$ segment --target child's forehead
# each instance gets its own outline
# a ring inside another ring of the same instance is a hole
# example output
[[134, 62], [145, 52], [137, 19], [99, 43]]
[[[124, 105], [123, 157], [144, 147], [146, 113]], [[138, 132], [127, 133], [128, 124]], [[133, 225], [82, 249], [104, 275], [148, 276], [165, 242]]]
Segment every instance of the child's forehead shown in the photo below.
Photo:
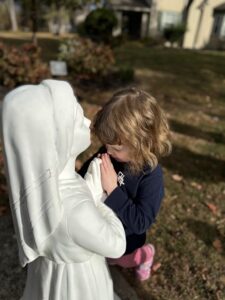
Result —
[[124, 148], [125, 145], [121, 144], [106, 144], [106, 147], [109, 148], [113, 148], [120, 149]]
[[122, 147], [122, 144], [106, 144], [107, 146], [114, 147]]

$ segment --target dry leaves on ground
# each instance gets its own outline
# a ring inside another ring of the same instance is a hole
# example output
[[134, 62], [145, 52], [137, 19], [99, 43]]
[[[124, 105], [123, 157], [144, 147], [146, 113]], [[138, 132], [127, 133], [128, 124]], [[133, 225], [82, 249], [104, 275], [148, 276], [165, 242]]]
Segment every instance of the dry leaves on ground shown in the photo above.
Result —
[[177, 174], [173, 174], [172, 177], [173, 180], [177, 182], [181, 182], [183, 179], [183, 177]]

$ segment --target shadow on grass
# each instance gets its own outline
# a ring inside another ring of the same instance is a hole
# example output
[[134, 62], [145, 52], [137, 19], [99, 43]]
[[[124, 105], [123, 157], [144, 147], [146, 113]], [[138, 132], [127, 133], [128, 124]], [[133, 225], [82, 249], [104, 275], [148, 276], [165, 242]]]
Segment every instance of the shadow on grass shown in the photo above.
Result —
[[[149, 291], [146, 291], [142, 290], [142, 292], [137, 294], [139, 295], [137, 296], [139, 296], [141, 300], [159, 300], [158, 296], [157, 298], [156, 298], [151, 295]], [[143, 288], [140, 284], [140, 289], [143, 289]]]
[[[185, 50], [180, 51], [180, 49], [156, 48], [142, 47], [132, 43], [128, 43], [116, 49], [116, 53], [118, 64], [122, 63], [129, 65], [131, 62], [134, 68], [148, 68], [155, 71], [159, 71], [176, 77], [176, 86], [178, 84], [183, 87], [187, 86], [192, 87], [192, 91], [196, 91], [208, 92], [209, 88], [208, 88], [215, 79], [224, 77], [225, 73], [225, 61], [221, 59], [221, 55], [213, 55], [200, 52]], [[182, 81], [178, 79], [182, 77]], [[204, 82], [204, 84], [200, 83]]]
[[169, 169], [174, 173], [178, 173], [178, 174], [190, 179], [194, 180], [194, 179], [198, 181], [201, 180], [208, 182], [220, 182], [225, 180], [225, 161], [205, 155], [198, 154], [191, 151], [185, 148], [176, 145], [173, 148], [172, 154], [168, 157], [162, 160], [162, 165]]
[[212, 247], [213, 247], [213, 242], [218, 239], [219, 240], [221, 241], [222, 245], [222, 251], [221, 253], [224, 257], [225, 255], [225, 238], [221, 234], [216, 227], [207, 223], [200, 221], [199, 221], [192, 219], [186, 219], [187, 225], [192, 232], [194, 233], [197, 238], [202, 240], [207, 246]]
[[221, 133], [216, 132], [212, 132], [204, 131], [194, 126], [183, 124], [174, 120], [170, 120], [170, 124], [172, 129], [176, 132], [183, 134], [189, 135], [189, 136], [201, 139], [207, 140], [207, 141], [216, 143], [225, 144], [225, 135], [224, 135]]

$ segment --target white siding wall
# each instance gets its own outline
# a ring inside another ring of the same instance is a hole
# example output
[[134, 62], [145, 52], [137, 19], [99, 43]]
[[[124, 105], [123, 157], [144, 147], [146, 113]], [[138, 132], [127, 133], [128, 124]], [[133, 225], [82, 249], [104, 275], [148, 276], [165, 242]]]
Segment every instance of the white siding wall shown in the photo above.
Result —
[[[208, 0], [208, 2], [205, 6], [204, 10], [202, 12], [202, 18], [201, 16], [201, 12], [199, 8], [200, 4], [204, 1], [202, 0], [195, 0], [190, 10], [188, 19], [187, 24], [188, 30], [185, 35], [183, 46], [185, 48], [193, 48], [198, 49], [202, 48], [208, 44], [211, 35], [213, 24], [214, 19], [213, 14], [214, 8], [224, 3], [225, 3], [225, 0]], [[200, 20], [201, 22], [198, 21]]]
[[182, 12], [186, 4], [187, 0], [156, 0], [157, 6], [157, 10], [160, 11], [168, 11], [180, 13]]
[[182, 18], [182, 13], [184, 9], [187, 0], [156, 0], [157, 4], [158, 16], [158, 23], [159, 21], [158, 27], [161, 32], [163, 29], [172, 25], [175, 25], [181, 22]]

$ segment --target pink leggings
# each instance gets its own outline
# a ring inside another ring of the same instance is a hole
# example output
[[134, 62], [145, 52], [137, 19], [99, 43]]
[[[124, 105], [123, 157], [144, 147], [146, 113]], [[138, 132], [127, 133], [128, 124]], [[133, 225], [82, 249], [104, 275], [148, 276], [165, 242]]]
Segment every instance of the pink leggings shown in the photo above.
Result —
[[125, 268], [130, 268], [139, 266], [140, 264], [147, 263], [152, 261], [154, 255], [154, 251], [155, 251], [153, 246], [149, 244], [145, 244], [145, 245], [131, 253], [132, 254], [125, 255], [117, 259], [113, 259], [109, 258], [107, 260], [110, 266], [111, 265], [118, 265]]

